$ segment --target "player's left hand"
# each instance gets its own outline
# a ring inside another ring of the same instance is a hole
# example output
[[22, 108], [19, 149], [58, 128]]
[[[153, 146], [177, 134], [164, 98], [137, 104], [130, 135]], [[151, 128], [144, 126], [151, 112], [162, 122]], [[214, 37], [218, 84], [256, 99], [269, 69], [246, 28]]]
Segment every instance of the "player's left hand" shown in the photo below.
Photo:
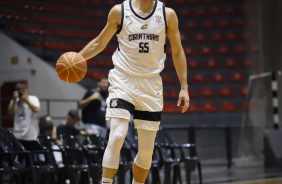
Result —
[[182, 113], [186, 112], [189, 107], [190, 98], [189, 97], [188, 90], [181, 90], [179, 93], [179, 97], [177, 105], [178, 107], [180, 106], [182, 101], [184, 101], [184, 105], [182, 107]]

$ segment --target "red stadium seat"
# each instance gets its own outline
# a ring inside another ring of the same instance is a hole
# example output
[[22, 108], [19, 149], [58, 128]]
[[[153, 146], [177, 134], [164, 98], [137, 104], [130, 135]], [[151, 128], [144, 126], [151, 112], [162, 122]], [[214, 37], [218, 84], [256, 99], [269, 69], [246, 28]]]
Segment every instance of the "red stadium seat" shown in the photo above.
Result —
[[225, 97], [233, 97], [234, 95], [234, 93], [230, 87], [221, 87], [219, 90], [219, 92], [220, 96]]
[[220, 21], [219, 19], [218, 26], [219, 27], [230, 27], [231, 25], [231, 24], [230, 20], [226, 19], [221, 19]]
[[250, 7], [246, 5], [243, 5], [242, 7], [241, 5], [240, 12], [243, 14], [250, 12]]
[[209, 102], [204, 102], [203, 107], [203, 111], [206, 112], [217, 112], [220, 110], [218, 109], [217, 109], [213, 103]]
[[231, 52], [231, 50], [229, 46], [221, 46], [219, 47], [218, 48], [217, 53], [221, 55], [228, 54], [232, 53]]
[[255, 65], [255, 60], [252, 58], [247, 58], [243, 61], [242, 66], [245, 67], [250, 67]]
[[198, 113], [202, 112], [202, 111], [196, 103], [192, 102], [190, 102], [189, 107], [187, 111], [189, 113]]
[[214, 33], [212, 36], [211, 40], [214, 41], [223, 41], [224, 39], [224, 37], [222, 33], [216, 32], [218, 33]]
[[205, 34], [199, 33], [197, 34], [195, 34], [194, 37], [194, 41], [197, 42], [203, 42], [207, 41], [207, 36]]
[[172, 75], [167, 74], [163, 74], [162, 77], [163, 83], [172, 83], [173, 81], [172, 77], [170, 76]]
[[170, 95], [169, 90], [163, 89], [163, 97], [166, 98], [170, 98]]
[[187, 34], [181, 33], [180, 37], [182, 42], [185, 42], [189, 41]]
[[244, 19], [240, 18], [236, 18], [233, 22], [233, 26], [238, 27], [245, 26], [245, 22]]
[[222, 9], [221, 8], [216, 6], [217, 7], [213, 7], [210, 9], [210, 13], [208, 14], [213, 15], [218, 15], [222, 14]]
[[200, 54], [203, 55], [212, 55], [213, 53], [213, 51], [211, 47], [207, 46], [204, 46], [200, 48]]
[[225, 60], [224, 65], [225, 68], [234, 68], [238, 67], [238, 63], [237, 59], [233, 58], [229, 58]]
[[195, 51], [194, 48], [190, 47], [184, 47], [184, 50], [185, 54], [189, 56], [190, 55], [195, 55]]
[[[254, 103], [250, 102], [248, 104], [248, 110], [254, 110], [256, 108]], [[241, 108], [243, 109], [241, 110], [246, 110], [247, 106], [247, 104], [244, 100], [244, 102], [242, 102]]]
[[205, 20], [202, 24], [202, 28], [205, 28], [206, 29], [215, 27], [215, 24], [213, 20]]
[[206, 83], [207, 81], [204, 75], [202, 74], [194, 74], [192, 77], [192, 81], [198, 83]]
[[166, 64], [166, 68], [170, 68], [168, 69], [174, 68], [174, 64], [173, 60], [169, 60], [171, 61], [167, 61]]
[[188, 60], [187, 63], [187, 67], [190, 69], [197, 69], [201, 68], [201, 67], [198, 61], [196, 60]]
[[186, 0], [175, 0], [175, 4], [180, 5], [182, 5], [186, 3]]
[[202, 87], [200, 90], [200, 95], [204, 97], [215, 97], [216, 96], [213, 92], [211, 88], [207, 87]]
[[171, 98], [178, 98], [179, 96], [179, 91], [174, 88], [170, 88], [172, 89], [169, 89], [169, 93]]
[[245, 31], [244, 33], [243, 31], [241, 38], [244, 40], [250, 40], [255, 38], [254, 32], [249, 31]]
[[210, 69], [219, 68], [219, 64], [217, 60], [215, 59], [208, 59], [207, 61], [206, 59], [205, 66], [205, 67]]
[[199, 96], [190, 88], [188, 89], [189, 97], [194, 98]]
[[237, 112], [238, 110], [233, 103], [234, 102], [226, 101], [224, 102], [222, 102], [221, 107], [223, 111], [230, 112]]
[[194, 13], [195, 16], [205, 16], [207, 14], [207, 10], [205, 8], [201, 7], [199, 8], [197, 8]]
[[102, 75], [102, 73], [96, 70], [94, 71], [95, 70], [92, 71], [93, 79], [94, 79], [98, 81], [98, 79], [99, 81]]
[[244, 87], [240, 87], [239, 90], [239, 95], [242, 96], [246, 96], [248, 91], [246, 90], [248, 90], [247, 86], [242, 86]]
[[218, 83], [222, 83], [226, 82], [226, 77], [221, 73], [214, 73], [212, 76], [212, 81]]
[[234, 6], [228, 6], [225, 10], [224, 12], [227, 14], [234, 14], [238, 13], [238, 11], [236, 7]]
[[229, 32], [226, 36], [226, 40], [230, 41], [235, 40], [239, 40], [239, 36], [237, 32]]
[[194, 21], [188, 21], [187, 23], [186, 21], [185, 28], [186, 29], [193, 29], [197, 28], [197, 23]]
[[180, 14], [180, 17], [187, 17], [192, 15], [192, 11], [189, 9], [185, 9], [187, 8], [183, 9], [182, 9], [179, 14]]
[[243, 54], [247, 52], [247, 50], [248, 50], [246, 45], [237, 45], [235, 49], [235, 53], [238, 54]]
[[243, 73], [239, 72], [235, 72], [231, 74], [230, 81], [233, 82], [241, 82], [245, 81], [245, 77]]

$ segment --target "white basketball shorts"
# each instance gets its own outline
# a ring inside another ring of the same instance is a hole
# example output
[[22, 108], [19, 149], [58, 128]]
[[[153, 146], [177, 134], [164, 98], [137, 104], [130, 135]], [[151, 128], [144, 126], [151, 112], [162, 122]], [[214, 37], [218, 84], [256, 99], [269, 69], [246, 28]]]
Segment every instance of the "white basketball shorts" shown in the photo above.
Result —
[[119, 69], [115, 68], [110, 71], [108, 79], [110, 84], [109, 91], [109, 97], [107, 98], [107, 102], [106, 119], [109, 119], [113, 117], [127, 119], [129, 122], [132, 113], [134, 117], [135, 128], [157, 131], [159, 127], [161, 119], [161, 112], [163, 108], [163, 91], [162, 80], [160, 76], [152, 77], [138, 77], [132, 76], [122, 73]]

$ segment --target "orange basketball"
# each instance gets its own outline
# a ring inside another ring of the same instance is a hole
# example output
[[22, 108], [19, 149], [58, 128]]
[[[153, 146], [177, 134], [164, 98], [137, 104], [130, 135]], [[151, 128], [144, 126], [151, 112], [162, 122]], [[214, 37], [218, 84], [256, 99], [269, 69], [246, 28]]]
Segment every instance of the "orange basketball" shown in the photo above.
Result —
[[74, 52], [69, 52], [62, 54], [58, 60], [57, 59], [56, 68], [57, 74], [60, 78], [62, 80], [68, 83], [74, 83], [78, 82], [83, 79], [87, 71], [87, 63], [84, 58], [83, 56], [78, 53]]

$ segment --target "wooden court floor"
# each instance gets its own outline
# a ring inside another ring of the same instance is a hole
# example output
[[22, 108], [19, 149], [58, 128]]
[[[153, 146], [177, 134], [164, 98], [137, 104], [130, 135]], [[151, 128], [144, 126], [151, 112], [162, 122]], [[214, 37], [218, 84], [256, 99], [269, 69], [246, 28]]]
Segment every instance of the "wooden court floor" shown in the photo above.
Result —
[[273, 178], [271, 179], [264, 179], [249, 181], [240, 182], [236, 182], [224, 183], [225, 184], [282, 184], [282, 178]]

